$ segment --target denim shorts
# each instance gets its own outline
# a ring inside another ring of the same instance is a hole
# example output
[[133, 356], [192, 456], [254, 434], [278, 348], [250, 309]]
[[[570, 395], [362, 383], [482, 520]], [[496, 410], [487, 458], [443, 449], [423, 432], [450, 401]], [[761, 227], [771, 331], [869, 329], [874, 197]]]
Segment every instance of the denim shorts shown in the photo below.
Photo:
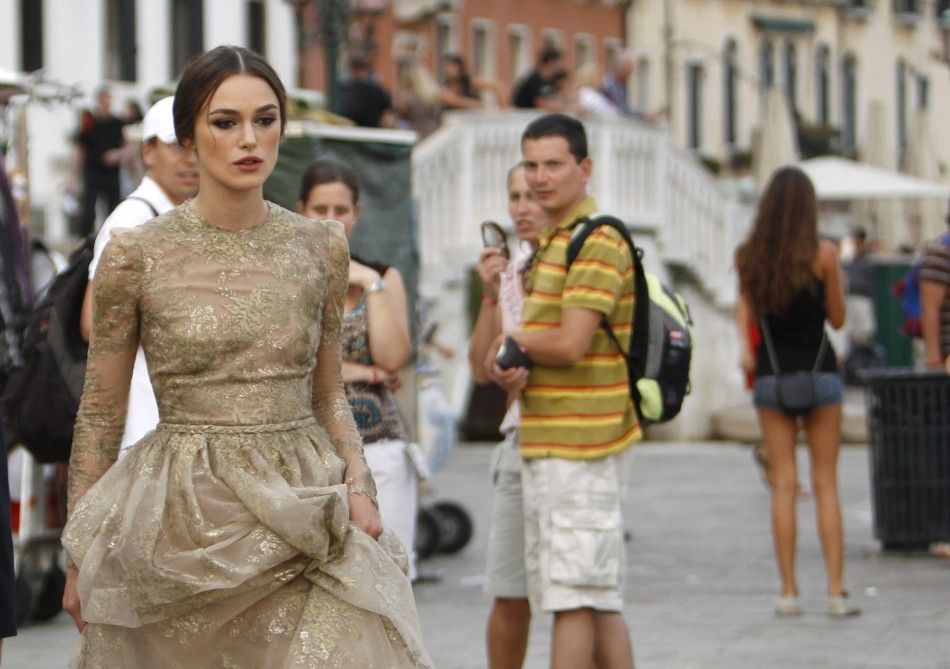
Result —
[[[813, 372], [816, 378], [816, 408], [834, 404], [841, 403], [843, 398], [843, 383], [841, 375], [837, 372]], [[753, 389], [753, 403], [756, 408], [777, 410], [781, 409], [778, 401], [777, 382], [777, 376], [769, 375], [756, 378]]]

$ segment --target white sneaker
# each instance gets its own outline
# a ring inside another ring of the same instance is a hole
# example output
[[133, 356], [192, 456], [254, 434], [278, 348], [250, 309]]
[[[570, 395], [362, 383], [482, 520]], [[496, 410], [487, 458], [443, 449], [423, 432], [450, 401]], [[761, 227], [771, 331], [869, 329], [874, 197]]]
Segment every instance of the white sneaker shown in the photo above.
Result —
[[801, 616], [803, 612], [797, 596], [793, 595], [783, 595], [776, 600], [775, 605], [775, 613], [777, 617], [784, 618]]
[[843, 618], [852, 617], [860, 615], [860, 608], [852, 604], [848, 600], [847, 592], [840, 595], [829, 595], [828, 600], [828, 615], [833, 618]]

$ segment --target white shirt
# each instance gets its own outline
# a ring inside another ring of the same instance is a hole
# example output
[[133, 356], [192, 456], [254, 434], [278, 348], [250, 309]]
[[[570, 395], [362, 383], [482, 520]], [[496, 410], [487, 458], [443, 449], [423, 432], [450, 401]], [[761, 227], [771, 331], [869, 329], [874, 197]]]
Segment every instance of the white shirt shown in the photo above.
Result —
[[604, 95], [599, 91], [591, 87], [584, 86], [578, 89], [578, 105], [583, 114], [591, 118], [616, 118], [620, 117], [620, 110]]
[[[500, 275], [499, 302], [501, 321], [501, 329], [504, 334], [508, 334], [517, 330], [520, 326], [524, 298], [521, 272], [531, 253], [525, 253], [519, 244], [519, 254], [505, 269]], [[520, 421], [520, 407], [519, 402], [516, 398], [507, 409], [498, 431], [506, 435], [512, 430], [518, 428]]]
[[[127, 414], [121, 445], [122, 452], [154, 429], [159, 419], [158, 409], [150, 379], [144, 353], [141, 346], [137, 350], [130, 387]], [[135, 199], [124, 199], [113, 211], [100, 228], [94, 246], [94, 255], [89, 267], [89, 276], [92, 280], [104, 249], [113, 233], [118, 230], [139, 227], [154, 217], [153, 211], [143, 202]], [[129, 198], [141, 198], [149, 202], [160, 215], [174, 208], [173, 204], [156, 182], [146, 175], [136, 190], [131, 193]]]

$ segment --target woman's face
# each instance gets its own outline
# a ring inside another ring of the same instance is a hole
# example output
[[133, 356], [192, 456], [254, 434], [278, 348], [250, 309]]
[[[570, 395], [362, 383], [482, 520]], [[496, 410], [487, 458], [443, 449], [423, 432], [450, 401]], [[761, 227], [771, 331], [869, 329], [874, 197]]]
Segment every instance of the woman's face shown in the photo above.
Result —
[[353, 194], [347, 185], [341, 182], [331, 182], [317, 185], [311, 189], [306, 201], [298, 204], [299, 213], [311, 219], [316, 220], [332, 219], [340, 222], [344, 225], [345, 234], [349, 237], [359, 218], [359, 206], [353, 202]]
[[544, 212], [535, 200], [528, 186], [524, 168], [517, 168], [511, 174], [508, 181], [508, 211], [518, 237], [523, 241], [536, 242], [540, 231], [546, 220]]
[[242, 191], [261, 188], [264, 182], [274, 169], [281, 137], [280, 108], [277, 96], [265, 80], [249, 74], [236, 74], [224, 79], [210, 98], [208, 104], [195, 121], [194, 143], [197, 153], [202, 185], [216, 183], [229, 190]]
[[443, 63], [443, 71], [446, 81], [453, 82], [460, 78], [461, 74], [461, 69], [456, 61], [452, 60], [445, 60]]

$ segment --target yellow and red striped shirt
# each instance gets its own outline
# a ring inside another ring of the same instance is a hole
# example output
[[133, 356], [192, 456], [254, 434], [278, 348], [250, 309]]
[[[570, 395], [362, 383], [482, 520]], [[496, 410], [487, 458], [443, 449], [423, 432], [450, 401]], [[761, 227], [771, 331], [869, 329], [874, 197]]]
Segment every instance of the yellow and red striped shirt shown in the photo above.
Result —
[[[555, 457], [570, 459], [596, 459], [622, 451], [642, 436], [629, 391], [626, 365], [623, 354], [599, 327], [585, 356], [573, 366], [534, 365], [522, 397], [522, 411], [519, 436], [522, 456], [526, 458]], [[568, 272], [566, 268], [567, 249], [574, 222], [597, 211], [595, 200], [588, 197], [573, 208], [555, 228], [542, 234], [538, 254], [529, 271], [522, 317], [522, 329], [526, 331], [552, 329], [560, 326], [562, 309], [579, 307], [593, 310], [605, 315], [625, 350], [629, 344], [634, 304], [634, 268], [628, 247], [617, 231], [607, 226], [598, 227], [588, 238]]]

